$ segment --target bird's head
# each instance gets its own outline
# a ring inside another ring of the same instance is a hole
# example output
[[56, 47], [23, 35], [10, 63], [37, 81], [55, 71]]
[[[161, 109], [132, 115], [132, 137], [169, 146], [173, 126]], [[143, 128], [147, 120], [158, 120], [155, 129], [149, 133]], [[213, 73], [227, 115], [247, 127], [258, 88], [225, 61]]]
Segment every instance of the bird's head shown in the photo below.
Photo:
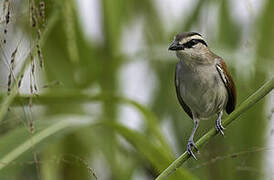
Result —
[[199, 33], [193, 32], [185, 32], [187, 33], [183, 33], [176, 35], [174, 40], [170, 46], [169, 46], [168, 50], [175, 51], [178, 58], [186, 58], [184, 57], [199, 58], [208, 52], [208, 48], [207, 44], [203, 38]]

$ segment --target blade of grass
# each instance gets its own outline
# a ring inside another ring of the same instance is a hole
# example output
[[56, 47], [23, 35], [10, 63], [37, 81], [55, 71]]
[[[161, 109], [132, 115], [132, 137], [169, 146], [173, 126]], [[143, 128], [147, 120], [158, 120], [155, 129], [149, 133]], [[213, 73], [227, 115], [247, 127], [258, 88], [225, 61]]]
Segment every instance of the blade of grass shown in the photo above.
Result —
[[[168, 162], [169, 162], [174, 158], [174, 154], [173, 154], [170, 146], [161, 132], [159, 125], [157, 122], [157, 119], [155, 115], [145, 107], [135, 101], [125, 98], [108, 94], [93, 95], [87, 94], [77, 91], [66, 91], [60, 92], [62, 91], [48, 94], [42, 94], [38, 96], [31, 96], [32, 98], [32, 103], [35, 104], [48, 105], [54, 103], [54, 104], [61, 103], [83, 103], [88, 102], [88, 103], [92, 102], [111, 101], [124, 104], [127, 104], [134, 107], [135, 108], [143, 115], [149, 127], [155, 136], [159, 141], [161, 146], [158, 147], [163, 151], [161, 152], [166, 154], [167, 156], [171, 158]], [[27, 102], [30, 97], [25, 95], [26, 96], [20, 95], [22, 96], [17, 96], [14, 101], [14, 105]], [[186, 173], [186, 176], [184, 172], [183, 171], [182, 176], [184, 177], [188, 177], [190, 173]], [[1, 100], [1, 95], [0, 98]]]
[[[108, 123], [110, 124], [105, 124], [110, 126], [113, 128], [132, 145], [137, 149], [139, 153], [147, 159], [156, 170], [158, 174], [160, 172], [172, 161], [172, 157], [171, 157], [166, 153], [165, 152], [165, 148], [156, 144], [153, 140], [134, 130], [132, 130], [122, 125], [115, 123]], [[190, 180], [197, 179], [194, 175], [187, 170], [185, 169], [180, 169], [176, 175], [176, 178], [179, 179]]]
[[78, 48], [76, 40], [75, 21], [75, 11], [74, 6], [75, 8], [75, 2], [70, 0], [66, 0], [68, 1], [64, 1], [62, 12], [64, 20], [64, 28], [66, 36], [67, 42], [67, 47], [69, 58], [70, 61], [74, 63], [78, 63], [79, 61]]
[[[81, 127], [85, 127], [89, 124], [92, 124], [96, 122], [89, 117], [90, 116], [70, 115], [64, 115], [62, 116], [57, 116], [50, 118], [46, 118], [45, 120], [51, 119], [51, 123], [39, 130], [32, 136], [30, 137], [26, 136], [30, 133], [27, 131], [21, 131], [20, 135], [19, 137], [18, 136], [18, 133], [13, 133], [13, 131], [4, 137], [1, 138], [2, 144], [0, 152], [5, 152], [0, 154], [0, 171], [4, 169], [6, 167], [13, 161], [24, 153], [29, 150], [34, 146], [35, 146], [51, 136], [63, 130], [70, 130], [71, 132], [71, 129], [76, 127], [80, 128]], [[20, 138], [21, 136], [27, 138], [21, 144], [17, 145], [11, 149], [10, 145], [6, 145], [3, 143], [7, 142], [12, 142], [12, 141], [9, 140], [19, 138]], [[39, 123], [36, 128], [39, 129], [42, 127], [39, 128]], [[24, 130], [23, 126], [21, 129], [23, 129]], [[17, 135], [16, 137], [13, 135]], [[6, 140], [9, 139], [8, 141]]]
[[[71, 90], [72, 91], [57, 91], [53, 93], [43, 94], [42, 94], [38, 96], [31, 96], [25, 95], [17, 96], [14, 101], [14, 104], [27, 103], [30, 97], [32, 98], [32, 102], [34, 105], [37, 104], [45, 105], [49, 104], [64, 103], [87, 103], [101, 101], [111, 101], [123, 104], [127, 104], [137, 109], [144, 117], [149, 127], [153, 133], [159, 140], [163, 147], [165, 147], [165, 151], [171, 156], [173, 156], [173, 154], [172, 150], [170, 146], [167, 142], [164, 136], [161, 131], [157, 118], [154, 113], [150, 111], [145, 107], [137, 102], [130, 99], [125, 98], [109, 94], [90, 95], [90, 94], [80, 92]], [[1, 100], [1, 95], [0, 98]]]

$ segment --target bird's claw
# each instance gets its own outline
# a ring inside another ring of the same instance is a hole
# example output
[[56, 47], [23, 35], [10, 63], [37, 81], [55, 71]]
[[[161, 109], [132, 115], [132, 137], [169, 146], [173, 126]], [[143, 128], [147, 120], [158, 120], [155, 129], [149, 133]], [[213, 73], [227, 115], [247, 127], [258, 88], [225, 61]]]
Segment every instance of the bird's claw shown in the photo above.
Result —
[[216, 126], [215, 127], [217, 131], [218, 132], [220, 132], [224, 137], [224, 133], [223, 130], [225, 129], [222, 125], [220, 120], [217, 120], [216, 122]]
[[196, 161], [197, 159], [192, 150], [192, 146], [193, 146], [195, 150], [199, 153], [199, 151], [197, 147], [193, 141], [194, 140], [189, 140], [187, 146], [187, 150], [188, 154], [194, 158]]

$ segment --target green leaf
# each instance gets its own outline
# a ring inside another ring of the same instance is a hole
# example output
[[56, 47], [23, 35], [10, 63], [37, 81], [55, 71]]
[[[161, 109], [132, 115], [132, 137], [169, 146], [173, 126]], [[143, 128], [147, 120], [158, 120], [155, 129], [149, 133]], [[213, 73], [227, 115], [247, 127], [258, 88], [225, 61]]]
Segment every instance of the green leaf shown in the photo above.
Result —
[[87, 126], [96, 122], [88, 116], [80, 115], [58, 115], [60, 116], [47, 117], [40, 121], [36, 125], [37, 131], [33, 134], [27, 131], [25, 127], [21, 127], [8, 133], [8, 134], [1, 138], [0, 147], [0, 172], [5, 168], [9, 166], [12, 162], [30, 150], [31, 148], [36, 147], [42, 142], [51, 138], [56, 139], [55, 135], [60, 133], [63, 135], [66, 133], [70, 132], [75, 129]]
[[[164, 147], [157, 145], [154, 140], [146, 136], [145, 136], [138, 132], [130, 129], [124, 126], [117, 124], [107, 124], [112, 127], [123, 137], [132, 145], [137, 149], [138, 153], [140, 153], [145, 159], [149, 161], [151, 165], [155, 168], [156, 172], [159, 173], [167, 166], [171, 163], [173, 158], [168, 155], [165, 151]], [[187, 180], [196, 179], [196, 177], [187, 170], [182, 168], [179, 172], [175, 174], [174, 178], [182, 179]]]

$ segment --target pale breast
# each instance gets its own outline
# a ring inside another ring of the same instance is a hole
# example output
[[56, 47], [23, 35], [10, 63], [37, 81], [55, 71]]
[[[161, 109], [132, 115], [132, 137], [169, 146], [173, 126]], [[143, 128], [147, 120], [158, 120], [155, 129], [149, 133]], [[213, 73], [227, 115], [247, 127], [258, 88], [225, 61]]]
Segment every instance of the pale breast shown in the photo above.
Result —
[[176, 82], [179, 88], [180, 94], [185, 103], [189, 106], [189, 108], [201, 117], [206, 118], [222, 110], [226, 104], [227, 100], [227, 92], [225, 87], [214, 65], [205, 65], [195, 66], [195, 68], [185, 67], [180, 61], [176, 68], [176, 78], [177, 76]]

